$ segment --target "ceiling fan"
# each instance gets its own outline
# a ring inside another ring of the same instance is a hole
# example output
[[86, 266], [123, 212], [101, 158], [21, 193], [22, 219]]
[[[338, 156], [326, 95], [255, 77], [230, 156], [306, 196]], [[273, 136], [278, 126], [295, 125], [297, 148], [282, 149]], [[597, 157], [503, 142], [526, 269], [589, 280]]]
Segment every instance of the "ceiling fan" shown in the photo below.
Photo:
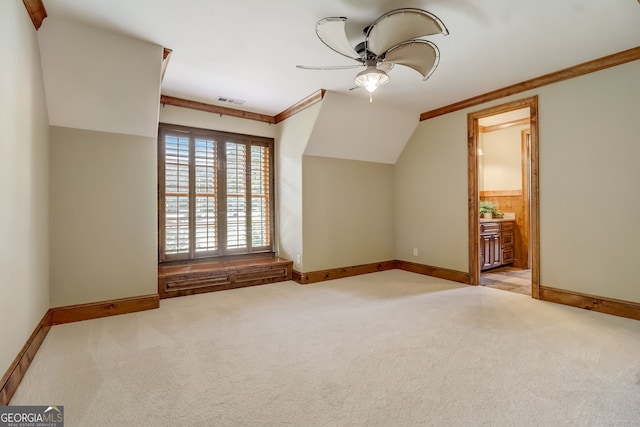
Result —
[[354, 81], [356, 86], [352, 90], [363, 86], [370, 94], [370, 103], [372, 99], [372, 93], [379, 87], [389, 82], [388, 72], [397, 64], [409, 67], [417, 71], [427, 80], [439, 63], [439, 50], [436, 45], [429, 41], [421, 39], [421, 37], [439, 34], [448, 35], [448, 30], [438, 17], [422, 9], [410, 8], [402, 8], [385, 13], [363, 29], [364, 40], [353, 47], [346, 34], [345, 27], [347, 17], [328, 17], [316, 22], [316, 34], [324, 44], [337, 53], [357, 61], [358, 65], [334, 66], [322, 66], [318, 67], [298, 65], [297, 68], [315, 70], [333, 70], [366, 67], [363, 71], [357, 74]]

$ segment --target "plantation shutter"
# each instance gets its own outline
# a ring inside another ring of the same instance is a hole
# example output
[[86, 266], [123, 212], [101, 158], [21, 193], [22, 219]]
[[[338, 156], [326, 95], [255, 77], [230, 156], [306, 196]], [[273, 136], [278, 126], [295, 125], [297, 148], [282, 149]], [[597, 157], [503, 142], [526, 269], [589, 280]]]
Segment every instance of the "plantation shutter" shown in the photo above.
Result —
[[166, 135], [165, 140], [166, 151], [165, 162], [165, 247], [166, 254], [181, 254], [188, 253], [190, 245], [189, 224], [189, 137], [180, 135]]
[[271, 225], [269, 212], [271, 211], [271, 175], [270, 160], [271, 156], [269, 146], [263, 145], [251, 145], [251, 244], [253, 248], [263, 248], [271, 246]]
[[247, 180], [246, 171], [247, 167], [246, 144], [226, 142], [226, 163], [227, 171], [226, 175], [227, 185], [227, 249], [231, 250], [247, 248], [247, 205], [246, 201], [247, 197]]
[[218, 193], [217, 188], [218, 184], [217, 177], [217, 144], [215, 140], [206, 138], [195, 138], [195, 185], [194, 189], [195, 207], [195, 252], [205, 252], [216, 251], [218, 247], [217, 218], [217, 203]]
[[234, 134], [161, 124], [159, 135], [159, 261], [180, 260], [273, 251], [273, 140]]

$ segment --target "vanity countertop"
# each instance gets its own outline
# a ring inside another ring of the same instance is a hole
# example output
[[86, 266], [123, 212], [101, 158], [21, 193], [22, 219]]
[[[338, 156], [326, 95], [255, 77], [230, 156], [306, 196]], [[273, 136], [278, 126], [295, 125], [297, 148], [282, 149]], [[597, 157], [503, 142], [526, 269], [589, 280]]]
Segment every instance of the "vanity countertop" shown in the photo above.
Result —
[[515, 219], [511, 218], [494, 218], [490, 219], [486, 218], [480, 218], [480, 223], [496, 222], [500, 222], [515, 221]]

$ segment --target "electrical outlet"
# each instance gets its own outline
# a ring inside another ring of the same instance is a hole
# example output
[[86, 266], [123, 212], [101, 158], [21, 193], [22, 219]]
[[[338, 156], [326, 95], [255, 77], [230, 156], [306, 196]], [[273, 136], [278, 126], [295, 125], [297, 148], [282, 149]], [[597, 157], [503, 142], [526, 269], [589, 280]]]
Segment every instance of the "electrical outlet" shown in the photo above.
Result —
[[296, 262], [297, 264], [301, 264], [301, 256], [302, 255], [298, 254], [296, 256]]
[[418, 248], [413, 248], [413, 256], [418, 256]]

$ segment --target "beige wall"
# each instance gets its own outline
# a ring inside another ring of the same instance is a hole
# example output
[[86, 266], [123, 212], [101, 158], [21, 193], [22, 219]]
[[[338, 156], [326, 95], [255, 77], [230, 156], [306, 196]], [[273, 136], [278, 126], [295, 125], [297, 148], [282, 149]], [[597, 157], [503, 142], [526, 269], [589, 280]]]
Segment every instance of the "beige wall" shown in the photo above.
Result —
[[[541, 285], [640, 303], [640, 290], [635, 269], [638, 259], [640, 192], [636, 187], [640, 179], [637, 115], [640, 110], [640, 61], [633, 62], [421, 122], [396, 165], [396, 254], [399, 259], [414, 260], [432, 265], [468, 272], [467, 225], [467, 140], [466, 135], [467, 113], [528, 96], [539, 95], [540, 148]], [[427, 248], [427, 254], [414, 259], [408, 251], [418, 244]], [[437, 213], [430, 214], [432, 206]]]
[[1, 1], [0, 6], [0, 51], [3, 55], [0, 71], [0, 175], [3, 191], [0, 205], [0, 223], [2, 227], [0, 242], [0, 269], [2, 276], [0, 283], [0, 376], [3, 375], [49, 308], [48, 193], [48, 121], [36, 32], [21, 1]]
[[[468, 263], [466, 248], [468, 244], [467, 229], [467, 174], [466, 116], [459, 114], [452, 114], [421, 122], [395, 165], [395, 250], [397, 259], [462, 271], [468, 271]], [[415, 247], [418, 251], [418, 256], [412, 255]]]
[[199, 128], [238, 133], [249, 135], [275, 138], [276, 134], [276, 126], [263, 122], [235, 117], [210, 113], [202, 111], [184, 108], [169, 105], [165, 105], [160, 107], [160, 122], [194, 127]]
[[156, 138], [152, 138], [57, 127], [50, 127], [51, 147], [50, 151], [51, 307], [93, 302], [157, 293], [157, 196], [156, 192], [157, 160]]
[[310, 156], [303, 156], [303, 272], [312, 271], [371, 263], [394, 259], [394, 228], [393, 165], [369, 162]]
[[293, 268], [299, 271], [303, 271], [304, 258], [302, 257], [303, 239], [302, 163], [303, 154], [323, 103], [319, 102], [278, 124], [277, 128], [276, 149], [276, 209], [278, 240], [279, 254], [294, 261]]
[[540, 180], [542, 285], [566, 289], [625, 300], [640, 302], [640, 288], [636, 269], [640, 258], [638, 247], [640, 240], [640, 192], [637, 187], [640, 182], [640, 140], [637, 123], [640, 110], [640, 60], [559, 84], [540, 93]]
[[479, 145], [484, 154], [478, 158], [479, 191], [508, 190], [522, 190], [522, 155], [521, 132], [529, 126], [514, 126], [499, 130], [480, 134]]

